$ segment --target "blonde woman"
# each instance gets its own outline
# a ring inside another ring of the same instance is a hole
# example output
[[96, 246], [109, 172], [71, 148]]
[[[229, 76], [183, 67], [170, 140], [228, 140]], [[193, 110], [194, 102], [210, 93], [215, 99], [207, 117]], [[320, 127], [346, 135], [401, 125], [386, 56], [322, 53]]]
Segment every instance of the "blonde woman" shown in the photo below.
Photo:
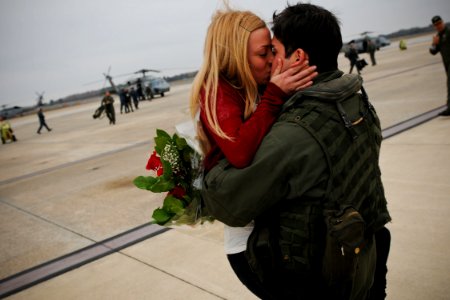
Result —
[[[194, 119], [199, 111], [200, 119], [199, 135], [203, 146], [205, 173], [215, 166], [219, 160], [226, 158], [230, 164], [237, 168], [244, 168], [250, 164], [263, 138], [275, 121], [285, 100], [293, 93], [312, 84], [312, 80], [317, 74], [314, 67], [309, 67], [307, 61], [300, 61], [281, 74], [281, 61], [272, 75], [271, 72], [273, 57], [270, 31], [263, 20], [249, 11], [237, 11], [229, 9], [225, 11], [217, 11], [213, 17], [206, 36], [203, 64], [194, 81], [191, 94], [191, 112]], [[262, 298], [265, 296], [249, 267], [244, 255], [247, 240], [253, 227], [253, 223], [245, 227], [225, 227], [224, 233], [225, 251], [232, 267], [239, 279], [256, 295]]]

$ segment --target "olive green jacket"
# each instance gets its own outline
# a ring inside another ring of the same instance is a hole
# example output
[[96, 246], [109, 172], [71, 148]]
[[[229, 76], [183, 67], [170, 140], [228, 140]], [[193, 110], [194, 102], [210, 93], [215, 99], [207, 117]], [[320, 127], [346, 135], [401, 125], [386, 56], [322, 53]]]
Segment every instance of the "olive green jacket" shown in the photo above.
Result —
[[[273, 126], [262, 142], [251, 165], [243, 169], [235, 169], [224, 159], [205, 176], [204, 185], [202, 195], [209, 213], [219, 220], [230, 226], [244, 226], [257, 217], [271, 210], [277, 205], [301, 198], [324, 198], [327, 188], [327, 184], [330, 174], [325, 155], [316, 139], [304, 128], [293, 123], [283, 120], [283, 116], [292, 109], [306, 96], [313, 95], [331, 103], [340, 99], [350, 99], [342, 103], [350, 119], [354, 120], [360, 117], [361, 97], [350, 97], [361, 89], [362, 79], [357, 75], [347, 74], [341, 77], [342, 72], [336, 71], [319, 75], [313, 86], [295, 95], [285, 103], [281, 117]], [[386, 208], [386, 212], [383, 223], [390, 220]]]
[[442, 56], [443, 62], [447, 72], [449, 72], [450, 70], [450, 29], [448, 25], [446, 25], [445, 29], [441, 32], [438, 33], [439, 38], [439, 42], [437, 45], [433, 46], [429, 49], [431, 54], [435, 55], [436, 54], [440, 52]]

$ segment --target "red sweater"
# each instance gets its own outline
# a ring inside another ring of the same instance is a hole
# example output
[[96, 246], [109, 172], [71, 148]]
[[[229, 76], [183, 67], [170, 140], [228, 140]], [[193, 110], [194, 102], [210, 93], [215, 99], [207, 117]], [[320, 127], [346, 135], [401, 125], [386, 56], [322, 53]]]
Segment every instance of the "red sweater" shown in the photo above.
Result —
[[[248, 119], [244, 121], [245, 97], [241, 90], [234, 89], [226, 80], [220, 79], [217, 94], [217, 111], [218, 121], [222, 129], [232, 140], [223, 139], [213, 133], [211, 126], [207, 123], [205, 111], [201, 109], [200, 118], [207, 136], [211, 144], [211, 150], [206, 156], [204, 162], [205, 170], [208, 171], [221, 159], [226, 157], [230, 164], [237, 168], [243, 168], [250, 165], [257, 150], [262, 140], [277, 118], [284, 100], [287, 95], [277, 86], [273, 83], [269, 83], [264, 92], [256, 109]], [[204, 91], [202, 91], [201, 97], [201, 101], [204, 102]]]

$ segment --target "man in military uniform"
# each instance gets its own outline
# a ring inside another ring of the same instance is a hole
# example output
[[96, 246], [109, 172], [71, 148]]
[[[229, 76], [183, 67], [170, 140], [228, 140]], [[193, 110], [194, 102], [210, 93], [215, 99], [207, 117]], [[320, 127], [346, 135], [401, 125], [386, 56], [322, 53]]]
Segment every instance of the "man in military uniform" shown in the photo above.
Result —
[[112, 96], [111, 96], [109, 91], [107, 91], [101, 102], [101, 105], [104, 106], [106, 114], [110, 122], [110, 124], [115, 124], [115, 113], [114, 104], [113, 106], [114, 100]]
[[439, 114], [445, 116], [450, 116], [450, 62], [450, 30], [448, 26], [444, 23], [440, 16], [434, 16], [432, 19], [432, 23], [437, 32], [437, 33], [433, 38], [432, 44], [429, 50], [431, 54], [436, 55], [439, 51], [442, 57], [447, 77], [447, 109]]
[[[378, 160], [382, 137], [379, 119], [362, 86], [362, 79], [359, 75], [345, 74], [338, 69], [337, 59], [343, 43], [337, 18], [330, 12], [313, 4], [299, 4], [288, 7], [280, 13], [274, 15], [273, 26], [274, 61], [282, 60], [284, 69], [304, 57], [317, 67], [318, 74], [311, 87], [297, 93], [286, 102], [278, 119], [261, 144], [251, 165], [243, 169], [235, 169], [224, 159], [205, 175], [202, 197], [209, 214], [230, 226], [244, 226], [254, 219], [255, 227], [248, 241], [246, 255], [255, 275], [273, 299], [367, 299], [371, 297], [385, 298], [386, 261], [390, 243], [390, 233], [384, 226], [391, 220], [387, 207]], [[350, 225], [346, 227], [348, 236], [333, 226], [351, 224], [350, 219], [365, 223], [364, 227]], [[341, 236], [338, 242], [328, 238]], [[329, 219], [323, 216], [343, 216]], [[330, 229], [335, 230], [333, 235], [329, 235]], [[377, 285], [377, 292], [370, 289]], [[332, 219], [336, 222], [326, 222]]]
[[349, 74], [351, 74], [353, 70], [354, 67], [356, 67], [357, 73], [360, 74], [360, 69], [357, 63], [359, 58], [358, 52], [355, 45], [354, 41], [351, 41], [349, 44], [347, 52], [346, 51], [345, 56], [349, 59], [350, 63], [350, 67]]
[[368, 38], [367, 43], [367, 52], [369, 53], [372, 65], [373, 66], [377, 65], [376, 64], [376, 62], [375, 53], [377, 49], [376, 50], [376, 45], [374, 41], [372, 39]]
[[45, 127], [48, 131], [48, 132], [52, 131], [52, 129], [48, 127], [47, 123], [46, 123], [44, 114], [42, 108], [39, 108], [37, 115], [38, 115], [39, 123], [39, 127], [37, 131], [38, 134], [42, 134], [40, 132], [43, 127]]

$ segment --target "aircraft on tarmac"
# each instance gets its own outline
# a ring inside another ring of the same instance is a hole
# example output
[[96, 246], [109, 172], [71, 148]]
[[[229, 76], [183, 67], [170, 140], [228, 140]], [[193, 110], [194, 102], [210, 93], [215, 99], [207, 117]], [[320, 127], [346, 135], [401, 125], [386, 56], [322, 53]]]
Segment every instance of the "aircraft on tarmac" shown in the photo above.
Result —
[[6, 119], [7, 119], [22, 115], [24, 112], [24, 108], [18, 106], [8, 107], [7, 106], [5, 103], [3, 106], [2, 104], [2, 108], [0, 111], [0, 117]]
[[148, 72], [160, 73], [160, 70], [145, 69], [141, 69], [133, 73], [136, 74], [142, 73], [142, 76], [136, 79], [133, 79], [129, 81], [132, 84], [141, 84], [143, 89], [146, 93], [147, 97], [153, 98], [157, 94], [161, 95], [163, 98], [166, 92], [170, 91], [170, 86], [168, 82], [164, 79], [160, 77], [146, 76]]
[[36, 106], [30, 106], [26, 107], [16, 106], [8, 107], [7, 103], [2, 105], [1, 104], [0, 117], [6, 119], [13, 118], [18, 116], [22, 116], [27, 113], [34, 110], [37, 107], [43, 106], [44, 104], [44, 96], [45, 91], [41, 92], [42, 93], [35, 92], [37, 96], [36, 101]]
[[[114, 76], [110, 75], [111, 67], [110, 65], [107, 72], [103, 74], [104, 78], [103, 83], [103, 89], [107, 81], [111, 86], [115, 93], [119, 94], [120, 89], [125, 88], [130, 88], [132, 87], [137, 89], [140, 84], [143, 94], [144, 92], [149, 100], [159, 93], [163, 98], [166, 92], [170, 91], [170, 85], [166, 80], [161, 77], [147, 76], [146, 73], [150, 72], [159, 73], [159, 70], [147, 69], [142, 69], [132, 73], [128, 73]], [[127, 76], [133, 76], [124, 82], [116, 86], [113, 80], [113, 76], [115, 78]], [[86, 85], [100, 82], [102, 81], [96, 81], [85, 84]], [[143, 75], [139, 77], [136, 77], [135, 74], [141, 74]]]
[[360, 33], [358, 38], [353, 39], [343, 44], [342, 51], [347, 52], [348, 48], [351, 43], [354, 43], [358, 53], [364, 53], [368, 51], [365, 48], [364, 41], [368, 39], [372, 40], [375, 44], [378, 51], [381, 47], [389, 46], [391, 43], [389, 39], [382, 35], [374, 35], [372, 31], [365, 31], [361, 33]]

